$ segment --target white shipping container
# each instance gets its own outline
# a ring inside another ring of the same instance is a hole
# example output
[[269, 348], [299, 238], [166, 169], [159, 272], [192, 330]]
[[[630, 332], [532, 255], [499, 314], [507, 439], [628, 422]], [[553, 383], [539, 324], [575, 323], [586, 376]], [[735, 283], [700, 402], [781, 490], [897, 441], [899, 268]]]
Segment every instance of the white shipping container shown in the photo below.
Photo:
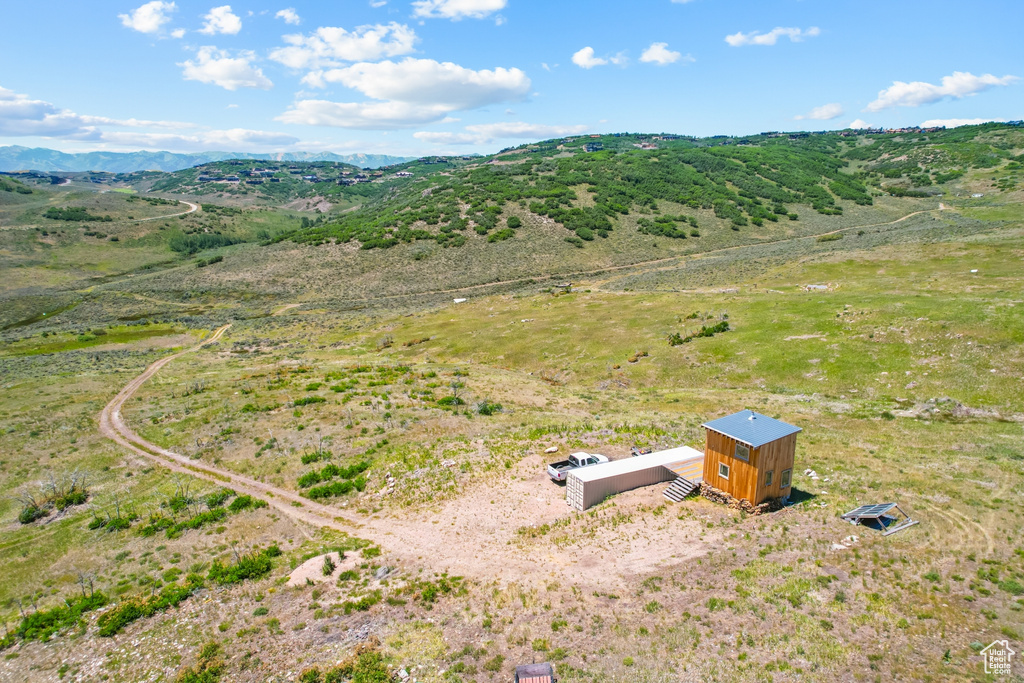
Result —
[[[566, 502], [573, 508], [582, 511], [603, 501], [611, 495], [641, 487], [674, 480], [678, 476], [673, 470], [686, 463], [691, 464], [696, 461], [703, 461], [704, 453], [684, 446], [569, 471], [566, 486]], [[696, 477], [693, 481], [700, 481], [700, 477]]]

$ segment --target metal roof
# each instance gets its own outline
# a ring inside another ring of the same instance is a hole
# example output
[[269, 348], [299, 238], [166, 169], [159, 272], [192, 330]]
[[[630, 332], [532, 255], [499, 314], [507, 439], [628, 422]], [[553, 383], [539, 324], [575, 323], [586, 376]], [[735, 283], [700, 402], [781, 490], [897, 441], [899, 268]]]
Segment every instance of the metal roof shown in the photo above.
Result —
[[676, 448], [626, 458], [596, 465], [570, 470], [569, 474], [585, 482], [611, 477], [642, 470], [674, 464], [693, 459], [703, 459], [703, 453], [692, 448], [684, 446]]
[[720, 433], [755, 448], [801, 431], [802, 429], [750, 410], [745, 410], [705, 423], [702, 426]]

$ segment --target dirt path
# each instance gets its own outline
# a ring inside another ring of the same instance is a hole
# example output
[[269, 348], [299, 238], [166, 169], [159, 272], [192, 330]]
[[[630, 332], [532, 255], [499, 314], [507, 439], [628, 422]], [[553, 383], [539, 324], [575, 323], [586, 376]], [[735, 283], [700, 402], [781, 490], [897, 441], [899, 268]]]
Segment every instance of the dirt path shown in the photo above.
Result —
[[289, 304], [286, 304], [280, 307], [273, 312], [271, 316], [279, 316], [294, 308], [301, 306], [303, 304], [297, 303], [293, 303]]
[[536, 274], [531, 276], [453, 288], [422, 291], [403, 294], [387, 295], [345, 300], [348, 302], [375, 301], [441, 294], [456, 294], [491, 287], [533, 282], [551, 277], [574, 279], [631, 269], [643, 269], [648, 266], [656, 266], [688, 259], [698, 259], [721, 253], [772, 244], [776, 244], [808, 239], [815, 239], [849, 230], [870, 228], [896, 224], [918, 215], [932, 212], [939, 209], [929, 209], [913, 212], [893, 221], [873, 224], [848, 226], [824, 233], [785, 238], [749, 244], [724, 247], [703, 252], [673, 256], [621, 265], [604, 267], [587, 271], [553, 274]]
[[241, 494], [253, 495], [265, 500], [280, 512], [288, 517], [317, 526], [343, 531], [350, 531], [354, 528], [360, 526], [358, 522], [337, 510], [306, 499], [294, 493], [227, 470], [194, 461], [187, 457], [162, 448], [145, 440], [129, 428], [124, 421], [121, 412], [123, 406], [145, 382], [171, 361], [219, 340], [230, 325], [225, 325], [217, 330], [208, 338], [196, 346], [165, 357], [153, 363], [141, 374], [128, 383], [100, 413], [99, 428], [103, 435], [135, 453], [143, 456], [172, 471], [195, 476], [219, 485], [229, 487]]
[[199, 210], [200, 206], [197, 204], [182, 200], [177, 200], [179, 203], [186, 204], [190, 207], [189, 210], [177, 213], [141, 219], [137, 219], [133, 222], [138, 223], [169, 218], [190, 214]]
[[[125, 448], [173, 472], [189, 475], [262, 499], [285, 517], [317, 527], [357, 533], [384, 548], [394, 559], [479, 578], [531, 584], [557, 578], [582, 585], [603, 586], [625, 586], [634, 576], [706, 554], [710, 544], [679, 545], [671, 539], [704, 533], [699, 522], [664, 524], [657, 529], [644, 517], [617, 528], [597, 530], [593, 539], [561, 550], [543, 541], [527, 550], [519, 546], [521, 528], [537, 528], [567, 515], [562, 489], [549, 485], [546, 474], [525, 462], [504, 485], [502, 496], [485, 487], [471, 487], [466, 494], [405, 518], [383, 517], [358, 518], [337, 509], [311, 501], [295, 493], [173, 452], [146, 441], [126, 425], [121, 412], [124, 405], [146, 381], [173, 360], [218, 341], [230, 325], [222, 326], [200, 344], [157, 360], [122, 388], [99, 415], [100, 433]], [[619, 495], [618, 505], [627, 509], [641, 503], [649, 505], [654, 492], [639, 490]], [[309, 536], [301, 523], [298, 530]], [[614, 553], [605, 552], [614, 545]]]

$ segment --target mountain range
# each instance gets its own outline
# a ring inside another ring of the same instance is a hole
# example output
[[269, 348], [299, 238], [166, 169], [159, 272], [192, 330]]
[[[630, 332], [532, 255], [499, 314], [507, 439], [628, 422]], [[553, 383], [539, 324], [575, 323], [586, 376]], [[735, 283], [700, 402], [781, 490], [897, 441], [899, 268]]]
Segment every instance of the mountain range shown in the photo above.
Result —
[[171, 172], [210, 162], [228, 159], [249, 159], [304, 162], [323, 161], [346, 163], [365, 168], [374, 168], [409, 161], [417, 158], [363, 153], [340, 155], [328, 152], [248, 153], [211, 151], [190, 153], [175, 153], [163, 151], [111, 152], [102, 151], [78, 153], [68, 153], [45, 148], [30, 148], [19, 146], [2, 146], [0, 150], [0, 171], [33, 170], [47, 172], [72, 172], [101, 171], [123, 173], [145, 170], [155, 170]]

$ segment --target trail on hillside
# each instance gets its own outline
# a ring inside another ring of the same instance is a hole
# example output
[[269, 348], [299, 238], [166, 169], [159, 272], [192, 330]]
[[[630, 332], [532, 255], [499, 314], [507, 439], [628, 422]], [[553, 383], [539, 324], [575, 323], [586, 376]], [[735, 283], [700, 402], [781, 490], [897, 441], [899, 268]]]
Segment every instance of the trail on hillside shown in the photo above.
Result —
[[193, 213], [199, 210], [200, 206], [197, 204], [183, 200], [177, 200], [179, 203], [188, 205], [190, 208], [186, 211], [171, 214], [140, 219], [137, 219], [133, 222], [138, 223], [175, 217]]
[[[547, 581], [554, 577], [580, 585], [621, 588], [654, 567], [671, 565], [707, 554], [710, 545], [692, 545], [684, 549], [668, 541], [664, 534], [679, 535], [679, 527], [654, 533], [644, 518], [617, 528], [596, 530], [598, 543], [563, 549], [543, 545], [522, 553], [519, 529], [540, 527], [563, 517], [567, 508], [560, 488], [547, 485], [547, 473], [531, 468], [531, 473], [504, 484], [507, 495], [496, 498], [490, 488], [474, 487], [458, 498], [440, 503], [437, 508], [401, 518], [372, 516], [361, 518], [307, 499], [298, 494], [204, 462], [199, 462], [146, 441], [125, 423], [121, 410], [138, 389], [169, 362], [218, 341], [231, 325], [224, 325], [201, 343], [158, 360], [124, 386], [99, 415], [100, 432], [124, 448], [164, 468], [265, 500], [274, 510], [296, 522], [359, 535], [372, 540], [395, 559], [428, 566], [438, 572], [453, 572], [482, 579], [520, 582]], [[622, 494], [622, 504], [645, 495], [640, 491]], [[705, 534], [697, 522], [690, 522], [686, 534]], [[607, 553], [601, 548], [614, 542], [617, 553]], [[310, 536], [302, 524], [296, 524], [301, 533]], [[537, 573], [537, 566], [542, 561], [546, 571]]]
[[163, 367], [175, 359], [218, 341], [231, 324], [220, 327], [208, 338], [195, 346], [165, 357], [155, 362], [130, 382], [108, 403], [100, 414], [99, 427], [101, 433], [120, 445], [172, 471], [190, 475], [230, 488], [239, 493], [258, 496], [288, 517], [318, 526], [343, 531], [349, 531], [360, 525], [357, 521], [335, 509], [313, 502], [294, 493], [218, 467], [196, 462], [185, 456], [162, 448], [145, 440], [126, 425], [121, 412], [124, 403], [130, 399], [140, 387]]
[[871, 228], [897, 224], [918, 215], [933, 212], [941, 209], [926, 209], [913, 212], [895, 220], [881, 223], [848, 226], [824, 233], [783, 238], [748, 244], [723, 247], [702, 252], [672, 256], [620, 265], [603, 267], [590, 270], [565, 273], [541, 274], [460, 287], [369, 297], [346, 299], [347, 302], [375, 301], [433, 295], [462, 293], [486, 288], [527, 283], [554, 277], [563, 278], [581, 278], [631, 269], [644, 269], [649, 266], [656, 266], [689, 259], [697, 260], [713, 255], [732, 251], [802, 240], [813, 239], [846, 231]]

